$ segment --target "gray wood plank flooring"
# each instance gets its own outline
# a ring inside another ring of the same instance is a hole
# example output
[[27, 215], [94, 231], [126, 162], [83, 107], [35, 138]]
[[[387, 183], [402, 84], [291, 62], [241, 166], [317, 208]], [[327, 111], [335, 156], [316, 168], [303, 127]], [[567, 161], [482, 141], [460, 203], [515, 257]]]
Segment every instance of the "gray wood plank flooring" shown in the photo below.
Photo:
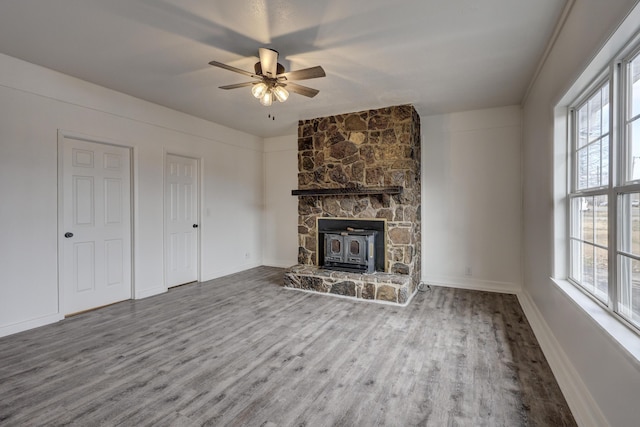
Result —
[[435, 287], [417, 295], [407, 308], [346, 300], [281, 288], [283, 269], [261, 267], [216, 280], [175, 288], [165, 294], [137, 301], [128, 301], [66, 319], [58, 323], [0, 339], [0, 426], [74, 425], [83, 426], [245, 426], [572, 426], [576, 424], [515, 296]]

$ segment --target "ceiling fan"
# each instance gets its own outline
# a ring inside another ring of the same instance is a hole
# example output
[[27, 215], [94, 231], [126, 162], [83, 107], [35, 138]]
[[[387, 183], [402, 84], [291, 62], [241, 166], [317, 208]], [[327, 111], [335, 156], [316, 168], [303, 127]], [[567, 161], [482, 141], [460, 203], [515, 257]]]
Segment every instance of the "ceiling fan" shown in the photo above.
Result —
[[326, 76], [325, 72], [321, 66], [317, 66], [294, 71], [286, 72], [283, 66], [277, 62], [278, 58], [278, 52], [268, 48], [259, 48], [259, 55], [260, 61], [255, 64], [253, 73], [228, 65], [215, 61], [208, 62], [210, 65], [218, 67], [244, 75], [258, 80], [230, 85], [220, 86], [220, 89], [234, 89], [244, 87], [252, 86], [252, 94], [259, 99], [261, 104], [265, 106], [271, 106], [274, 97], [281, 102], [285, 102], [289, 95], [288, 90], [301, 95], [309, 97], [314, 97], [320, 92], [315, 89], [304, 86], [291, 82], [291, 80], [301, 80], [317, 78]]

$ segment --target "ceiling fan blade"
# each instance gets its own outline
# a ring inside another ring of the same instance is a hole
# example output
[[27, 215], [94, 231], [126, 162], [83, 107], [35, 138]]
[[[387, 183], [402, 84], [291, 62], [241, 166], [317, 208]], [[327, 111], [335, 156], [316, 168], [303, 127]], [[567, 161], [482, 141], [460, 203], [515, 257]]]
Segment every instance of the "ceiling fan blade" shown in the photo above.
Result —
[[211, 65], [231, 71], [250, 77], [257, 78], [261, 78], [261, 77], [253, 73], [231, 66], [216, 61], [212, 61], [208, 63]]
[[314, 67], [292, 71], [280, 74], [276, 76], [278, 80], [301, 80], [317, 78], [324, 77], [326, 76], [324, 69], [320, 66], [316, 66]]
[[230, 85], [222, 86], [218, 87], [221, 89], [226, 89], [224, 90], [239, 88], [251, 86], [257, 83], [255, 82], [245, 82], [243, 83], [234, 84]]
[[312, 98], [318, 94], [319, 90], [296, 84], [294, 83], [288, 82], [282, 84], [286, 89], [298, 94]]
[[261, 66], [262, 71], [263, 75], [271, 78], [275, 78], [277, 73], [277, 68], [278, 52], [274, 50], [266, 48], [259, 48], [259, 54]]

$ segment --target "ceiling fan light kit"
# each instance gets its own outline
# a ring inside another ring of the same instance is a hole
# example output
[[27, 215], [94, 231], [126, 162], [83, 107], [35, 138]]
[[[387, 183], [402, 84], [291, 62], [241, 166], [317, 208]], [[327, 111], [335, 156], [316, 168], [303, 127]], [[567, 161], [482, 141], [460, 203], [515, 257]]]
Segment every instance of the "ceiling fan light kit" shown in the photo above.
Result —
[[267, 106], [271, 105], [274, 96], [280, 102], [284, 102], [288, 99], [289, 93], [283, 86], [269, 86], [263, 82], [253, 84], [251, 91], [254, 97], [260, 100], [261, 104]]
[[263, 97], [268, 90], [268, 86], [264, 83], [260, 82], [261, 83], [254, 84], [251, 90], [254, 97], [259, 99]]
[[216, 61], [210, 61], [210, 65], [229, 70], [259, 80], [259, 82], [247, 82], [219, 87], [226, 90], [243, 87], [252, 86], [251, 91], [254, 97], [258, 99], [263, 106], [271, 106], [274, 97], [280, 102], [285, 102], [289, 96], [289, 91], [308, 97], [313, 97], [319, 93], [318, 90], [290, 82], [293, 80], [300, 80], [318, 78], [326, 75], [323, 69], [319, 66], [288, 72], [286, 72], [283, 66], [277, 62], [278, 56], [278, 52], [274, 50], [266, 48], [260, 48], [259, 53], [260, 61], [254, 65], [255, 73], [248, 72]]
[[277, 99], [281, 102], [285, 102], [288, 98], [289, 97], [289, 93], [284, 87], [280, 86], [275, 86], [272, 90]]
[[260, 103], [264, 106], [268, 106], [267, 107], [272, 105], [273, 99], [272, 93], [271, 91], [267, 91], [260, 99]]

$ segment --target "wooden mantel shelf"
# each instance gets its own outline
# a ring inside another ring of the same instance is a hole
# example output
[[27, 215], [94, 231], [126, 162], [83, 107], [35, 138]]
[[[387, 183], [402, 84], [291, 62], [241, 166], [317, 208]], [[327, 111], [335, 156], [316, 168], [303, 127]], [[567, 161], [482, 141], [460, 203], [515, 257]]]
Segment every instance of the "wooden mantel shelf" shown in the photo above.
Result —
[[387, 187], [376, 187], [354, 188], [342, 188], [320, 189], [291, 190], [292, 196], [310, 196], [317, 197], [341, 195], [367, 195], [384, 194], [393, 195], [402, 193], [403, 187], [399, 186], [391, 186]]

